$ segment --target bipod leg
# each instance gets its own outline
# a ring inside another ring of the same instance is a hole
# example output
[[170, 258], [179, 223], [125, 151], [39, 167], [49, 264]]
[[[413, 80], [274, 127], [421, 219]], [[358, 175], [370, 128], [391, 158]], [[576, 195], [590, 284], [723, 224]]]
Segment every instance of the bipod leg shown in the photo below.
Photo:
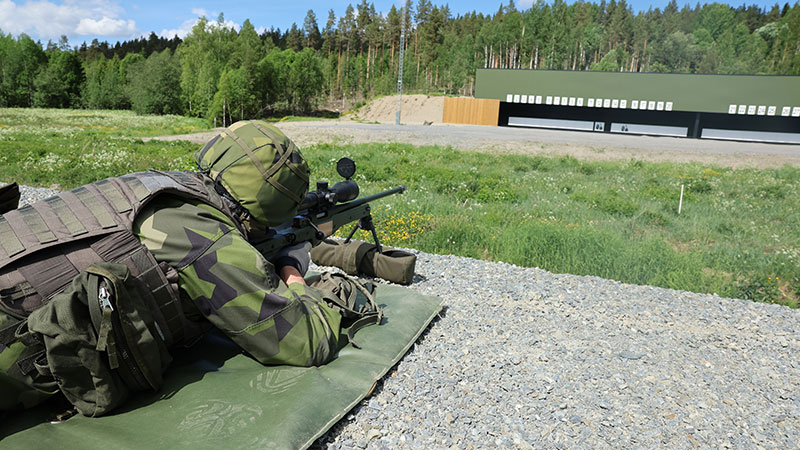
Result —
[[344, 242], [345, 244], [349, 243], [352, 238], [357, 230], [360, 228], [360, 219], [355, 225]]
[[374, 226], [372, 226], [371, 229], [372, 234], [377, 248], [378, 254], [382, 254], [382, 248], [379, 242], [377, 234]]
[[378, 254], [382, 254], [382, 248], [378, 238], [377, 233], [372, 219], [371, 214], [360, 219], [359, 223], [361, 228], [365, 230], [370, 230], [372, 234], [378, 253]]
[[376, 230], [373, 223], [371, 215], [366, 216], [361, 218], [355, 225], [345, 241], [345, 244], [350, 242], [351, 238], [354, 236], [355, 232], [359, 229], [367, 230], [371, 231], [378, 253], [382, 255], [382, 247], [379, 241]]

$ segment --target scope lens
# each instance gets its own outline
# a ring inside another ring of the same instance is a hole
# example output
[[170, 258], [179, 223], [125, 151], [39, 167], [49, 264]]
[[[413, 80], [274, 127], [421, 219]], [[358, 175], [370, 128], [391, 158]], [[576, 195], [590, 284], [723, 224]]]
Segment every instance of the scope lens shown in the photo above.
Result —
[[355, 174], [356, 168], [355, 162], [351, 158], [344, 157], [337, 161], [337, 167], [336, 167], [338, 174], [346, 179], [351, 178]]

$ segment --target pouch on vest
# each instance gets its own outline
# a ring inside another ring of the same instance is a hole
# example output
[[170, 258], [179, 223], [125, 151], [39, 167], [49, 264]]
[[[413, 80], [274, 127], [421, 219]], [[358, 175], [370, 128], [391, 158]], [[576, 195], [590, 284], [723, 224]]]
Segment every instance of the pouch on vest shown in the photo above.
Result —
[[10, 184], [0, 187], [0, 214], [4, 214], [7, 212], [17, 209], [19, 204], [20, 196], [19, 185], [15, 182]]
[[347, 275], [339, 273], [324, 273], [311, 277], [307, 281], [310, 286], [321, 292], [324, 301], [342, 316], [341, 327], [348, 328], [347, 335], [348, 339], [356, 348], [360, 348], [353, 340], [354, 334], [363, 327], [374, 324], [380, 324], [384, 314], [374, 299], [375, 285], [370, 282], [362, 282]]
[[376, 245], [371, 243], [355, 240], [346, 243], [330, 239], [326, 239], [311, 250], [311, 258], [316, 264], [321, 265], [339, 267], [348, 274], [353, 275], [360, 273], [381, 278], [399, 284], [410, 284], [413, 278], [417, 256], [406, 251], [383, 247], [383, 253], [378, 253]]
[[70, 286], [44, 306], [31, 313], [27, 320], [28, 332], [40, 337], [45, 347], [48, 366], [36, 368], [41, 372], [50, 373], [56, 380], [61, 391], [80, 413], [87, 416], [101, 416], [125, 401], [133, 391], [157, 391], [163, 383], [162, 374], [171, 360], [161, 332], [145, 302], [140, 295], [136, 284], [141, 282], [132, 276], [127, 266], [113, 263], [98, 263], [91, 266], [75, 278]]

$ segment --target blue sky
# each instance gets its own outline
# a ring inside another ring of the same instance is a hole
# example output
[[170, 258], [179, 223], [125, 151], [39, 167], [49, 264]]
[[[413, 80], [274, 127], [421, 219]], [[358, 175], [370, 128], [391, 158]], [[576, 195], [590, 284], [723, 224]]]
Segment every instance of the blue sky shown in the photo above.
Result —
[[[215, 20], [221, 11], [229, 25], [237, 27], [248, 17], [257, 29], [275, 27], [285, 31], [294, 21], [301, 25], [308, 10], [313, 8], [320, 26], [324, 26], [329, 9], [333, 9], [337, 18], [343, 14], [348, 4], [356, 5], [359, 1], [317, 0], [299, 2], [266, 0], [225, 2], [192, 0], [162, 1], [148, 0], [128, 1], [106, 0], [0, 0], [0, 30], [15, 35], [25, 33], [33, 38], [44, 42], [50, 39], [56, 40], [65, 34], [73, 45], [96, 38], [113, 42], [135, 38], [153, 32], [170, 38], [175, 34], [184, 37], [201, 14]], [[473, 11], [495, 13], [502, 2], [469, 0], [448, 2], [433, 0], [438, 5], [448, 3], [454, 15]], [[663, 8], [670, 0], [628, 0], [635, 12], [653, 7]], [[782, 6], [786, 0], [778, 2], [774, 0], [729, 0], [724, 2], [736, 6], [744, 4], [768, 8], [777, 3]], [[404, 2], [395, 0], [372, 0], [377, 11], [387, 13], [393, 4], [400, 6]], [[516, 6], [521, 9], [529, 7], [533, 0], [516, 0]], [[680, 6], [687, 4], [695, 5], [697, 1], [677, 0]]]

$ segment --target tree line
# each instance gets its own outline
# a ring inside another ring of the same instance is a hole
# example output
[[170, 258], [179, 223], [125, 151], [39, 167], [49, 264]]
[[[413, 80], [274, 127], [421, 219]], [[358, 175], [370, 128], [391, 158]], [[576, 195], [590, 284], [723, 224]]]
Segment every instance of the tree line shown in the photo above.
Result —
[[732, 7], [717, 3], [681, 7], [673, 0], [664, 8], [634, 13], [625, 0], [590, 2], [539, 1], [520, 11], [512, 0], [493, 14], [472, 13], [454, 16], [447, 5], [433, 5], [430, 0], [407, 1], [405, 7], [378, 14], [373, 4], [363, 0], [355, 6], [349, 5], [340, 18], [331, 9], [323, 22], [309, 9], [301, 26], [296, 23], [286, 30], [270, 28], [259, 33], [247, 19], [238, 30], [225, 26], [223, 14], [214, 21], [202, 17], [184, 39], [150, 36], [112, 45], [98, 41], [71, 48], [66, 38], [43, 45], [24, 34], [15, 37], [0, 32], [0, 106], [123, 109], [132, 109], [140, 113], [179, 114], [220, 119], [224, 122], [282, 112], [307, 113], [321, 103], [330, 108], [339, 108], [378, 95], [396, 91], [401, 39], [405, 56], [403, 83], [405, 91], [472, 95], [476, 68], [500, 68], [732, 74], [773, 74], [800, 75], [800, 4], [762, 9], [756, 6]]

